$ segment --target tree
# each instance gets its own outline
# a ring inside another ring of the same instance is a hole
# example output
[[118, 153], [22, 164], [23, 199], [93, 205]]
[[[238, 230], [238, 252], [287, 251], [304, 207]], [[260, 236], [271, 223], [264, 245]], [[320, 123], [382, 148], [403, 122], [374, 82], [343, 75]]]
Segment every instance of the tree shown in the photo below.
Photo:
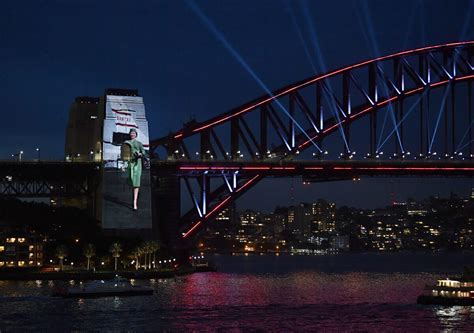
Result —
[[60, 263], [60, 269], [62, 272], [63, 268], [63, 260], [68, 254], [68, 252], [66, 246], [62, 245], [60, 245], [56, 248], [55, 253], [56, 257], [59, 259]]
[[130, 264], [129, 259], [128, 259], [124, 257], [120, 260], [120, 262], [122, 265], [122, 269], [126, 269], [129, 265]]
[[135, 266], [136, 270], [138, 270], [140, 266], [140, 259], [142, 252], [140, 247], [136, 247], [132, 252], [131, 254], [131, 258], [133, 258], [135, 262]]
[[84, 255], [87, 259], [87, 270], [91, 269], [90, 268], [90, 259], [96, 255], [94, 254], [96, 254], [94, 245], [89, 243], [89, 244], [86, 245], [83, 252]]
[[160, 245], [155, 241], [151, 241], [150, 244], [150, 249], [153, 254], [153, 267], [155, 270], [156, 266], [156, 252], [160, 249]]
[[146, 243], [143, 243], [139, 248], [140, 254], [140, 258], [143, 254], [144, 258], [144, 262], [143, 266], [140, 262], [140, 267], [145, 267], [143, 268], [147, 269], [147, 252]]
[[149, 255], [148, 262], [148, 269], [151, 269], [152, 263], [152, 258], [151, 254], [153, 253], [153, 247], [152, 242], [147, 242], [147, 251]]
[[[141, 248], [142, 252], [145, 256], [145, 269], [147, 269], [151, 268], [151, 256], [152, 251], [151, 250], [151, 246], [150, 242], [144, 242]], [[150, 256], [148, 256], [149, 254]]]
[[115, 261], [115, 271], [117, 271], [117, 261], [120, 256], [120, 252], [122, 252], [121, 244], [117, 242], [114, 242], [110, 247], [109, 252], [111, 252], [113, 257]]

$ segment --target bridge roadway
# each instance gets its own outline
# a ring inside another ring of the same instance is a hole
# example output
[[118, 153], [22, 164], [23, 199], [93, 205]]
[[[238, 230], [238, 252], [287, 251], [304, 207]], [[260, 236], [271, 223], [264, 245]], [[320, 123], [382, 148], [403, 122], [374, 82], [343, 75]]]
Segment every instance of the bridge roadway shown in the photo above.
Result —
[[74, 196], [88, 196], [93, 195], [100, 183], [101, 171], [101, 163], [93, 162], [38, 161], [0, 161], [0, 196], [23, 197], [44, 197], [59, 196], [63, 197]]
[[251, 176], [255, 174], [277, 177], [303, 176], [306, 181], [319, 181], [340, 180], [363, 176], [407, 176], [424, 177], [428, 176], [457, 177], [474, 177], [474, 163], [470, 161], [432, 160], [382, 160], [368, 159], [366, 160], [343, 160], [327, 161], [323, 160], [281, 161], [265, 161], [259, 162], [237, 161], [198, 161], [194, 162], [177, 160], [173, 161], [152, 160], [152, 175], [158, 175], [163, 172], [180, 176], [198, 176], [204, 173], [208, 176], [221, 176], [225, 174], [236, 173]]
[[[304, 181], [313, 182], [349, 179], [364, 176], [400, 176], [431, 177], [435, 176], [450, 177], [474, 177], [474, 163], [470, 161], [436, 160], [368, 160], [346, 160], [324, 161], [326, 160], [278, 161], [216, 161], [152, 160], [152, 176], [178, 176], [197, 177], [205, 173], [209, 177], [219, 177], [223, 174], [238, 174], [243, 177], [257, 174], [276, 177], [284, 177], [303, 176]], [[91, 195], [100, 183], [102, 170], [101, 163], [95, 162], [33, 161], [0, 161], [0, 196], [37, 197]]]

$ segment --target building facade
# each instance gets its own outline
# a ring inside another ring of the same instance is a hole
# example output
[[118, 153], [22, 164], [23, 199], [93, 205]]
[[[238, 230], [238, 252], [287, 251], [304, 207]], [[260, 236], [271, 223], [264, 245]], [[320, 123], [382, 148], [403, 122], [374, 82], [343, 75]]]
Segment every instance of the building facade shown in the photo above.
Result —
[[40, 237], [22, 232], [9, 232], [7, 233], [0, 234], [0, 268], [16, 268], [39, 267], [43, 267], [43, 243]]

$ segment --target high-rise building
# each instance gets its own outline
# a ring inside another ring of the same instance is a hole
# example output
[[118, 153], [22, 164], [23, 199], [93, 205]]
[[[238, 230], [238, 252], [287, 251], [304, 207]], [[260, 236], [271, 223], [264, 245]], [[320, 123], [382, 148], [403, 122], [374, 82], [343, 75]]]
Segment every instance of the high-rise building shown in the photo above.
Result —
[[102, 145], [103, 111], [102, 113], [99, 106], [100, 98], [94, 97], [76, 97], [70, 108], [68, 122], [66, 132], [65, 156], [67, 161], [101, 161]]
[[41, 267], [43, 264], [43, 243], [39, 236], [28, 233], [15, 231], [0, 233], [0, 268], [9, 267]]
[[287, 213], [287, 221], [289, 226], [291, 226], [295, 221], [295, 208], [294, 206], [290, 206]]
[[336, 216], [336, 203], [329, 203], [324, 200], [320, 199], [312, 204], [311, 207], [312, 219], [312, 223], [313, 231], [318, 232], [331, 232], [335, 231], [336, 225], [335, 226]]
[[307, 204], [303, 203], [295, 207], [295, 214], [293, 232], [294, 234], [299, 236], [304, 239], [308, 237], [310, 233], [312, 216], [311, 211], [311, 207]]

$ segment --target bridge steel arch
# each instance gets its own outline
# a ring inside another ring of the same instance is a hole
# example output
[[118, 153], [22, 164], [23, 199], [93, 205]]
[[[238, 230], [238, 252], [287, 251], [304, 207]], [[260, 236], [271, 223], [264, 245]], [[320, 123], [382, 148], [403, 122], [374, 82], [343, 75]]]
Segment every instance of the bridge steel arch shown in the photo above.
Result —
[[[461, 167], [467, 170], [472, 166], [473, 150], [473, 122], [472, 93], [474, 41], [466, 41], [426, 47], [396, 53], [348, 66], [289, 85], [204, 122], [190, 122], [178, 131], [167, 136], [150, 142], [151, 150], [158, 158], [158, 150], [164, 151], [165, 159], [153, 161], [159, 174], [160, 167], [178, 166], [174, 175], [184, 180], [195, 206], [181, 217], [179, 233], [183, 239], [187, 239], [268, 174], [258, 172], [259, 165], [278, 162], [282, 170], [286, 162], [297, 158], [310, 149], [314, 158], [320, 160], [328, 160], [323, 143], [333, 132], [341, 135], [342, 151], [338, 158], [352, 160], [355, 156], [351, 148], [351, 126], [365, 117], [369, 117], [368, 145], [364, 159], [377, 161], [381, 156], [381, 138], [384, 130], [381, 126], [380, 110], [387, 109], [384, 125], [388, 116], [392, 119], [393, 127], [383, 144], [389, 139], [394, 142], [394, 152], [390, 159], [403, 161], [411, 153], [406, 150], [406, 132], [408, 114], [416, 107], [418, 111], [418, 160], [415, 164], [429, 162], [432, 168], [436, 168], [436, 164], [463, 159]], [[430, 107], [432, 92], [443, 87], [445, 88], [439, 111], [435, 112], [436, 125], [433, 130], [429, 117], [433, 117], [433, 111]], [[460, 122], [456, 88], [463, 83], [467, 88], [467, 98]], [[244, 173], [242, 169], [219, 168], [219, 163], [249, 163], [255, 172]], [[209, 173], [211, 169], [220, 171], [222, 185], [211, 189]], [[436, 162], [432, 160], [438, 154], [432, 150], [435, 139], [444, 150], [440, 155], [447, 160]], [[197, 181], [201, 198], [196, 197], [190, 183], [193, 179]], [[418, 96], [418, 100], [409, 108], [405, 107], [412, 96]], [[460, 137], [458, 128], [462, 128], [465, 134]]]

